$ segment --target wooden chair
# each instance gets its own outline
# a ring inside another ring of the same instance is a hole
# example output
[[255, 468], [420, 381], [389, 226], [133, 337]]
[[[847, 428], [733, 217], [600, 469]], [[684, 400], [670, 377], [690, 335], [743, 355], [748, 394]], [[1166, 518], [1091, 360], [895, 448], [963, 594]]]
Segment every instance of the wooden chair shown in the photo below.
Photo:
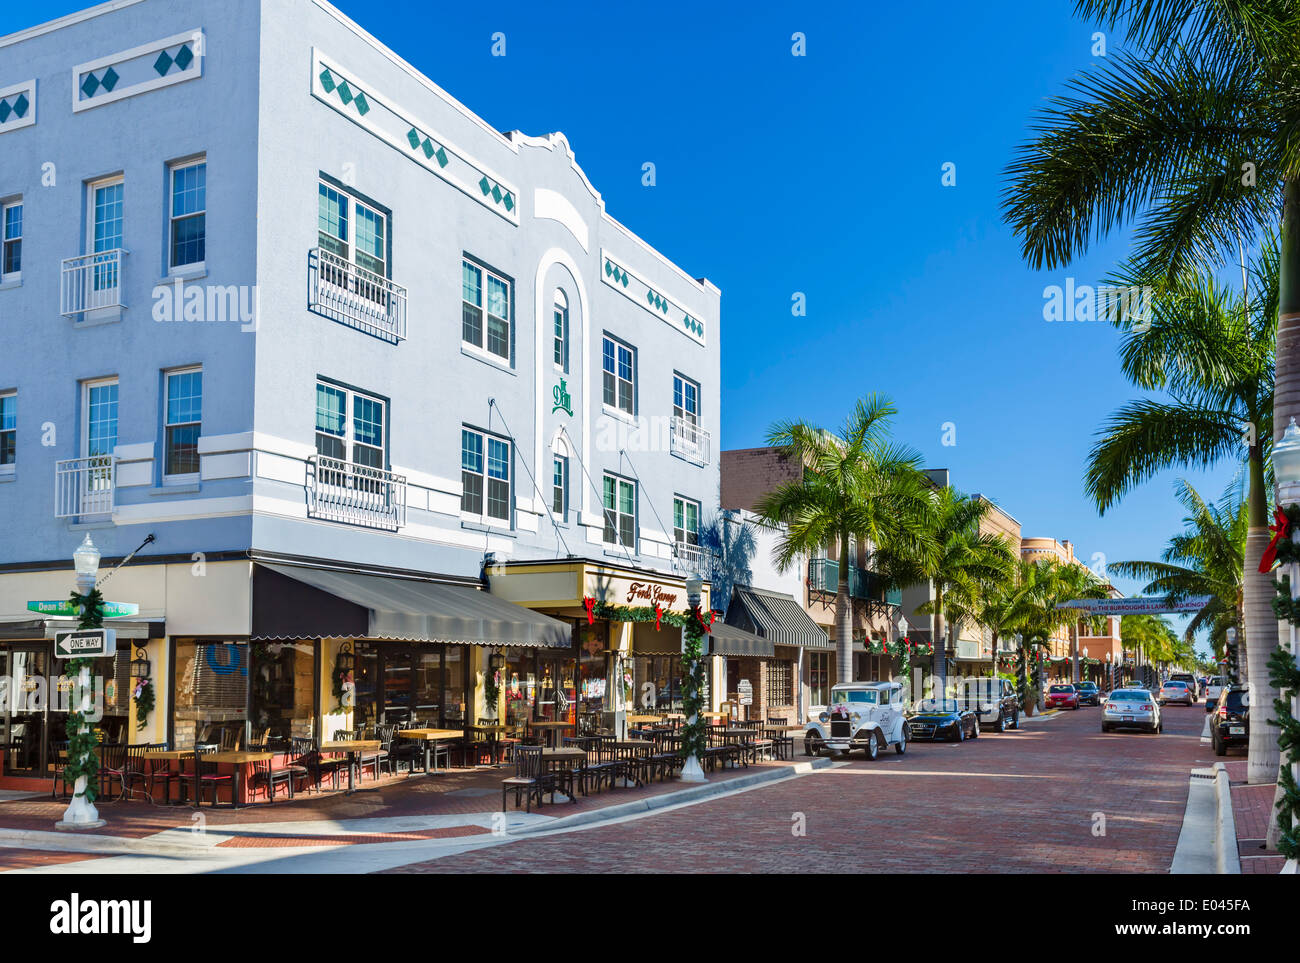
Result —
[[[238, 805], [233, 794], [234, 773], [220, 773], [217, 764], [203, 761], [203, 757], [211, 752], [196, 747], [193, 756], [194, 771], [198, 778], [198, 796], [195, 800], [196, 807], [201, 806], [204, 790], [209, 791], [211, 796], [211, 805], [215, 808], [217, 804], [217, 791], [220, 787], [228, 785], [232, 791], [231, 809]], [[193, 783], [193, 775], [182, 783], [183, 786]]]
[[[145, 792], [151, 802], [155, 802], [154, 793], [154, 786], [161, 781], [165, 790], [164, 801], [166, 805], [171, 803], [171, 787], [172, 783], [183, 779], [182, 773], [172, 770], [169, 759], [145, 758]], [[165, 750], [169, 747], [166, 742], [148, 745], [145, 749], [154, 749]]]
[[547, 792], [554, 792], [554, 779], [545, 770], [545, 765], [542, 758], [543, 746], [516, 746], [514, 755], [515, 767], [515, 775], [502, 780], [502, 812], [507, 812], [506, 799], [508, 792], [515, 791], [515, 807], [518, 808], [521, 793], [525, 796], [526, 811], [531, 812], [531, 800], [535, 795], [541, 807], [543, 795]]
[[98, 775], [101, 794], [105, 799], [111, 794], [112, 784], [116, 780], [120, 787], [118, 798], [124, 798], [126, 790], [126, 768], [127, 746], [123, 744], [101, 744], [99, 748], [100, 764]]
[[255, 762], [250, 786], [254, 788], [261, 787], [266, 791], [270, 802], [274, 802], [276, 786], [283, 785], [287, 787], [289, 800], [292, 800], [294, 795], [294, 780], [305, 776], [308, 772], [305, 766], [288, 761], [277, 765], [277, 759], [272, 759]]
[[69, 786], [74, 784], [63, 777], [63, 772], [66, 765], [66, 755], [70, 744], [67, 740], [49, 742], [49, 757], [53, 775], [51, 797], [54, 798], [59, 795], [59, 782], [63, 783], [63, 794], [66, 795]]
[[317, 749], [315, 739], [308, 737], [294, 737], [291, 741], [290, 755], [296, 765], [301, 766], [308, 780], [308, 788], [315, 787], [318, 792], [323, 791], [323, 782], [326, 775], [331, 777], [333, 788], [338, 788], [338, 773], [344, 761], [336, 759], [324, 759]]

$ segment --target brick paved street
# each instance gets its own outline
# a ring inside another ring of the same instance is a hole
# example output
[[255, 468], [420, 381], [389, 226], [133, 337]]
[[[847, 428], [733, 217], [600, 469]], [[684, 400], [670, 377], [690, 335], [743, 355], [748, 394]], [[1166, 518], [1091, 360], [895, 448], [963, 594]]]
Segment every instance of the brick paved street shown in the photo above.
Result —
[[[873, 764], [862, 761], [740, 794], [613, 825], [531, 839], [400, 868], [391, 872], [662, 872], [818, 872], [838, 870], [1013, 872], [1167, 872], [1179, 833], [1187, 795], [1189, 769], [1214, 762], [1212, 751], [1198, 742], [1205, 717], [1201, 707], [1167, 709], [1164, 735], [1099, 732], [1099, 710], [1088, 708], [1031, 723], [1020, 733], [988, 734], [965, 744], [916, 744], [903, 759], [889, 753]], [[1093, 836], [1094, 813], [1105, 814], [1105, 836]], [[791, 833], [798, 812], [806, 818], [806, 837]]]

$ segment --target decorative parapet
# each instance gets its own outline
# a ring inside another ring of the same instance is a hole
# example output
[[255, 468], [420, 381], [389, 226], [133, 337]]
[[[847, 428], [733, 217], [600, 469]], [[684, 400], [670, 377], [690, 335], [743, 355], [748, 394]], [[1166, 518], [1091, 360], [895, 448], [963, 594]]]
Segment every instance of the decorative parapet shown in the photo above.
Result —
[[602, 249], [601, 256], [602, 263], [601, 277], [604, 282], [672, 327], [702, 345], [706, 343], [705, 325], [682, 306], [633, 273]]
[[0, 88], [0, 134], [36, 124], [36, 79]]
[[418, 164], [515, 225], [519, 224], [519, 192], [484, 165], [461, 150], [409, 111], [391, 102], [371, 86], [340, 67], [333, 59], [313, 48], [311, 91], [313, 96]]
[[72, 88], [72, 104], [74, 112], [84, 110], [200, 77], [205, 51], [205, 35], [201, 29], [194, 29], [73, 67]]

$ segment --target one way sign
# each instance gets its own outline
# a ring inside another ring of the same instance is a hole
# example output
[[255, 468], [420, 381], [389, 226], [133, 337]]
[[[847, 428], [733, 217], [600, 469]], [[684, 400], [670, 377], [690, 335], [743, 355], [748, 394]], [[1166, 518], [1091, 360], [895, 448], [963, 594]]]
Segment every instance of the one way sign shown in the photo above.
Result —
[[55, 655], [59, 658], [80, 658], [112, 656], [116, 654], [115, 633], [114, 629], [87, 629], [79, 630], [60, 631], [55, 634]]

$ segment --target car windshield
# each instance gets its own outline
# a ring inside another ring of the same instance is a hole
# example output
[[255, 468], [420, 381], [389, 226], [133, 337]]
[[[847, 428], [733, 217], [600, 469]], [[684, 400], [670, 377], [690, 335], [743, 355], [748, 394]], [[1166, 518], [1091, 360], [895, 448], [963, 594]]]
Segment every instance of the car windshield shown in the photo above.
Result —
[[1165, 683], [1165, 688], [1187, 688], [1186, 682], [1170, 680]]
[[1050, 692], [1057, 693], [1068, 693], [1076, 691], [1072, 685], [1054, 685], [1050, 687]]
[[1229, 690], [1226, 695], [1225, 702], [1226, 707], [1232, 710], [1237, 711], [1249, 707], [1250, 703], [1248, 690]]
[[953, 712], [957, 711], [957, 705], [956, 700], [947, 698], [943, 699], [932, 698], [922, 700], [918, 706], [919, 711], [924, 712]]
[[875, 705], [878, 701], [878, 692], [873, 689], [855, 689], [851, 690], [837, 690], [832, 692], [832, 705], [849, 704], [847, 703]]
[[1151, 695], [1144, 690], [1131, 690], [1117, 690], [1111, 693], [1109, 697], [1112, 701], [1133, 701], [1135, 702], [1149, 700]]
[[1083, 682], [1077, 684], [1077, 688], [1082, 689], [1096, 689], [1097, 687], [1095, 683], [1089, 682]]

